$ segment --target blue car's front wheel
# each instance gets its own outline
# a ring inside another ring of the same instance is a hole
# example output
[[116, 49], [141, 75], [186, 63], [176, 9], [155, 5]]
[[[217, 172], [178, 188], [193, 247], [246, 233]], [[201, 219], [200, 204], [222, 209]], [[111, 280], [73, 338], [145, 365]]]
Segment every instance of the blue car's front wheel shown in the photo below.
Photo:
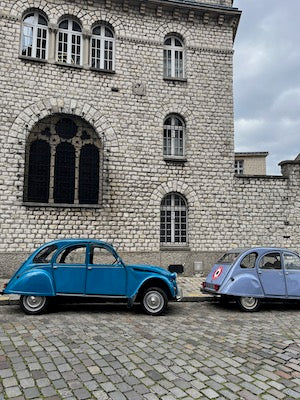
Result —
[[49, 298], [45, 296], [35, 296], [31, 295], [31, 296], [22, 295], [20, 298], [20, 306], [23, 311], [27, 314], [34, 315], [43, 313], [47, 309], [49, 302]]
[[168, 299], [166, 293], [160, 288], [155, 287], [151, 287], [146, 290], [143, 294], [141, 303], [144, 310], [147, 314], [156, 316], [162, 314], [165, 310], [168, 304]]

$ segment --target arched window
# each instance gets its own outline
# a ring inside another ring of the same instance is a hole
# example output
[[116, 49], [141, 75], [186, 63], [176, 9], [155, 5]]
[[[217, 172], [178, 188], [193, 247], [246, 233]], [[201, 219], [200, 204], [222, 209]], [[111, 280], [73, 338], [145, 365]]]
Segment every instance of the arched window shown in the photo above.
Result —
[[65, 19], [59, 23], [59, 27], [57, 35], [57, 61], [62, 63], [66, 63], [76, 65], [82, 65], [82, 29], [79, 23], [72, 19]]
[[165, 119], [164, 124], [163, 147], [163, 152], [164, 156], [177, 157], [179, 158], [184, 156], [185, 150], [185, 125], [184, 120], [180, 117], [176, 115], [170, 115]]
[[183, 196], [177, 193], [170, 193], [164, 197], [161, 203], [160, 216], [160, 240], [161, 244], [187, 244], [187, 206], [186, 201]]
[[21, 47], [21, 55], [23, 56], [46, 60], [47, 58], [48, 54], [48, 22], [45, 16], [37, 11], [28, 13], [24, 16], [22, 24]]
[[104, 70], [114, 70], [114, 33], [112, 29], [105, 24], [101, 24], [94, 27], [92, 31], [91, 44], [91, 59], [90, 63], [92, 68]]
[[102, 145], [95, 132], [91, 126], [79, 117], [62, 114], [55, 114], [39, 121], [30, 133], [26, 149], [26, 162], [24, 196], [24, 202], [31, 203], [94, 205], [100, 203], [100, 185], [101, 173], [100, 167]]
[[164, 51], [163, 55], [164, 63], [164, 77], [171, 78], [184, 78], [185, 73], [184, 68], [184, 45], [181, 39], [176, 36], [168, 36], [164, 42]]

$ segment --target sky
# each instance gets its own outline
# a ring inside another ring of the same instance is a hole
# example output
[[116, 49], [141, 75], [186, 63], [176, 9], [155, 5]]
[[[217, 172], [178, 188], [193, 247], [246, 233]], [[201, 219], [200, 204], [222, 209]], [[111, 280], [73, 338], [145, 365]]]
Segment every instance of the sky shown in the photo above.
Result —
[[299, 22], [300, 6], [300, 0], [235, 0], [233, 5], [243, 11], [234, 45], [234, 93], [235, 115], [235, 151], [268, 151], [267, 164], [267, 174], [278, 176], [281, 172], [278, 162], [285, 160], [294, 159], [300, 152], [300, 26]]

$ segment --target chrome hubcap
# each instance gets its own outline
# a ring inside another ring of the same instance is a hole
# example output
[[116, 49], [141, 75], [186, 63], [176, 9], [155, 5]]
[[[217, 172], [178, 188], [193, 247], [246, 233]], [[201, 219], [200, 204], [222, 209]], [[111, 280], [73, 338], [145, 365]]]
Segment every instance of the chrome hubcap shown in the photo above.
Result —
[[160, 311], [163, 307], [164, 303], [163, 298], [160, 293], [159, 293], [155, 291], [148, 292], [144, 300], [144, 304], [147, 310], [152, 311]]
[[36, 310], [42, 308], [45, 303], [46, 300], [45, 297], [39, 296], [27, 296], [24, 300], [26, 301], [24, 301], [26, 308], [27, 308], [31, 310]]
[[257, 305], [257, 299], [253, 297], [243, 297], [242, 299], [241, 297], [241, 302], [244, 307], [248, 309], [252, 309], [253, 308]]

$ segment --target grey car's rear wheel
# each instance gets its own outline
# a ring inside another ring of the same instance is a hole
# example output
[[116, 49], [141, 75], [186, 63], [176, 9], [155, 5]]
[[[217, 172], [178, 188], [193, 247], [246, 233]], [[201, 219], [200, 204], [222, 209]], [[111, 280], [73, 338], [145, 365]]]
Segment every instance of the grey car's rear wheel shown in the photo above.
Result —
[[168, 303], [168, 299], [166, 293], [162, 289], [155, 287], [147, 289], [143, 294], [142, 297], [141, 304], [145, 312], [150, 315], [154, 315], [155, 316], [160, 315], [164, 312], [167, 307]]
[[38, 314], [45, 312], [48, 306], [49, 302], [49, 298], [44, 296], [32, 296], [34, 295], [28, 296], [22, 295], [20, 298], [20, 306], [23, 311], [27, 314], [33, 315]]
[[260, 306], [260, 299], [253, 297], [238, 297], [237, 296], [236, 301], [238, 305], [242, 311], [253, 312], [258, 310]]

